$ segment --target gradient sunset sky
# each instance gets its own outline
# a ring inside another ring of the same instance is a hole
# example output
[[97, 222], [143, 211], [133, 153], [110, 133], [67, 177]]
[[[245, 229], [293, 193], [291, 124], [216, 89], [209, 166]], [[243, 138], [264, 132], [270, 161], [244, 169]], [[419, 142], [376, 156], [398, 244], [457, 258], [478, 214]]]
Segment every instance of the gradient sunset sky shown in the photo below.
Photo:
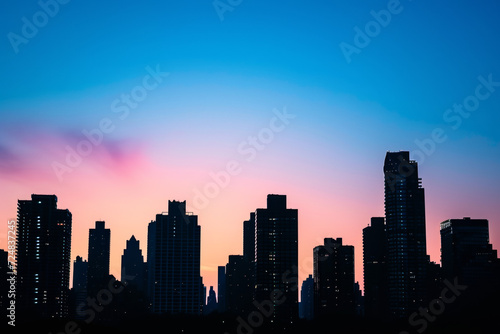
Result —
[[[7, 1], [0, 13], [0, 217], [0, 248], [6, 248], [7, 220], [16, 216], [18, 199], [29, 199], [32, 193], [58, 195], [58, 206], [73, 213], [72, 261], [79, 255], [87, 259], [88, 231], [100, 219], [111, 229], [111, 273], [120, 278], [121, 255], [128, 239], [135, 234], [146, 257], [147, 224], [167, 207], [168, 200], [187, 201], [188, 210], [197, 215], [202, 229], [202, 274], [206, 286], [217, 285], [217, 266], [226, 265], [229, 254], [242, 254], [242, 224], [256, 208], [266, 207], [266, 194], [287, 194], [289, 207], [299, 210], [299, 280], [312, 273], [312, 249], [326, 237], [343, 238], [345, 244], [355, 245], [356, 279], [362, 284], [362, 230], [373, 216], [384, 216], [383, 163], [386, 151], [409, 150], [418, 163], [426, 195], [427, 249], [432, 261], [440, 262], [439, 223], [450, 218], [487, 218], [490, 223], [490, 238], [494, 248], [500, 248], [500, 69], [499, 22], [500, 1], [460, 1], [437, 3], [429, 0], [373, 1], [305, 1], [221, 0], [215, 9], [213, 0], [153, 1], [119, 1], [111, 4], [93, 0], [46, 6], [49, 16], [37, 1]], [[213, 176], [227, 169], [228, 163], [237, 170], [222, 186], [213, 187]], [[79, 148], [89, 154], [68, 164], [68, 152]], [[85, 146], [86, 133], [94, 134], [95, 145]], [[95, 133], [99, 126], [106, 131], [101, 138]], [[208, 193], [206, 202], [195, 195]]]

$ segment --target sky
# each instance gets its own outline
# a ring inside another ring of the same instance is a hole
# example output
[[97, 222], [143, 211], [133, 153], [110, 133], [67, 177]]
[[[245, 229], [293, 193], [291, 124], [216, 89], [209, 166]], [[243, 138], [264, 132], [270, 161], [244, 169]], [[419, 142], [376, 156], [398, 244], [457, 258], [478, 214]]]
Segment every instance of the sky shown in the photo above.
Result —
[[327, 237], [342, 238], [344, 243], [355, 246], [355, 276], [362, 286], [362, 230], [374, 216], [384, 216], [383, 163], [386, 151], [408, 150], [418, 163], [426, 198], [427, 249], [432, 261], [440, 262], [439, 223], [450, 218], [488, 218], [492, 247], [500, 248], [500, 176], [500, 112], [499, 1], [434, 2], [429, 0], [373, 1], [286, 1], [240, 0], [128, 1], [113, 2], [53, 0], [4, 2], [0, 15], [0, 221], [0, 248], [6, 248], [7, 220], [16, 217], [17, 200], [30, 199], [31, 194], [56, 194], [59, 208], [71, 210], [73, 217], [72, 259], [88, 256], [88, 230], [100, 219], [111, 229], [111, 273], [120, 278], [121, 255], [128, 239], [135, 234], [146, 258], [147, 226], [156, 214], [166, 211], [169, 200], [187, 201], [188, 210], [197, 215], [201, 230], [201, 272], [206, 286], [217, 286], [217, 266], [226, 265], [229, 255], [242, 253], [243, 223], [256, 208], [265, 208], [267, 194], [287, 194], [288, 206], [299, 211], [299, 281], [312, 274], [312, 250]]

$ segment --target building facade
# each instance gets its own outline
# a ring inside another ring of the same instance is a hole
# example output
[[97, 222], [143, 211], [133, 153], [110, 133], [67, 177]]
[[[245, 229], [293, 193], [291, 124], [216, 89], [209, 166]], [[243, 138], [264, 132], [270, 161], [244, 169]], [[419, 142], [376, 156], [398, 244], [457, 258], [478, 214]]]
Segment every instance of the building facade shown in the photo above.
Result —
[[316, 317], [328, 315], [354, 315], [355, 311], [355, 301], [354, 286], [355, 282], [354, 271], [354, 246], [342, 245], [342, 238], [325, 238], [324, 244], [314, 248], [313, 252], [313, 256], [315, 293], [314, 297], [315, 303], [315, 308], [314, 313]]
[[424, 303], [426, 297], [428, 258], [426, 251], [426, 237], [424, 191], [418, 173], [418, 163], [411, 160], [408, 150], [399, 152], [387, 152], [384, 163], [385, 189], [385, 210], [387, 241], [387, 266], [388, 274], [387, 278], [389, 311], [392, 317], [399, 318], [406, 317]]
[[365, 315], [371, 318], [382, 319], [388, 316], [388, 301], [387, 296], [388, 292], [387, 281], [387, 239], [385, 221], [385, 217], [373, 217], [371, 220], [371, 225], [363, 229], [363, 258], [364, 280], [364, 293]]
[[70, 273], [70, 261], [72, 222], [72, 216], [69, 210], [57, 209], [57, 197], [53, 195], [37, 195], [33, 194], [30, 200], [18, 200], [17, 246], [17, 303], [19, 319], [48, 318], [63, 318], [68, 316], [69, 308], [68, 304]]
[[126, 247], [122, 256], [121, 271], [121, 282], [125, 284], [129, 287], [145, 293], [146, 287], [146, 266], [142, 252], [140, 248], [140, 243], [133, 235], [126, 243]]
[[168, 201], [168, 213], [157, 214], [155, 221], [151, 222], [148, 229], [148, 276], [151, 309], [154, 313], [185, 314], [200, 314], [204, 303], [202, 295], [202, 280], [200, 276], [200, 241], [201, 229], [198, 223], [198, 217], [186, 211], [186, 202]]
[[488, 220], [484, 219], [472, 219], [467, 216], [462, 219], [448, 219], [440, 224], [441, 244], [442, 257], [441, 257], [443, 273], [445, 278], [452, 281], [456, 278], [465, 285], [478, 287], [498, 284], [498, 270], [499, 264], [496, 251], [489, 242], [489, 227]]
[[312, 275], [309, 275], [307, 279], [303, 281], [301, 289], [301, 298], [299, 310], [299, 314], [300, 318], [308, 320], [312, 320], [314, 317], [314, 280]]
[[295, 321], [298, 317], [298, 213], [297, 209], [288, 209], [286, 195], [267, 195], [267, 209], [257, 209], [255, 213], [255, 297], [257, 301], [271, 300], [274, 292], [279, 291], [283, 298], [281, 303], [275, 303], [271, 321], [287, 323]]
[[87, 276], [88, 274], [88, 262], [81, 257], [77, 256], [73, 266], [73, 285], [72, 290], [73, 294], [74, 302], [72, 313], [74, 318], [80, 320], [84, 319], [84, 315], [78, 314], [78, 310], [81, 305], [86, 305], [86, 300], [88, 296], [87, 290], [88, 282]]
[[253, 299], [254, 287], [252, 283], [253, 274], [248, 262], [243, 255], [230, 255], [225, 270], [225, 310], [230, 313], [237, 315], [243, 316], [251, 311]]
[[88, 273], [87, 280], [88, 284], [87, 289], [88, 296], [96, 296], [99, 291], [107, 286], [110, 279], [109, 273], [110, 263], [110, 243], [111, 231], [105, 227], [105, 221], [95, 221], [95, 229], [89, 229], [88, 258]]

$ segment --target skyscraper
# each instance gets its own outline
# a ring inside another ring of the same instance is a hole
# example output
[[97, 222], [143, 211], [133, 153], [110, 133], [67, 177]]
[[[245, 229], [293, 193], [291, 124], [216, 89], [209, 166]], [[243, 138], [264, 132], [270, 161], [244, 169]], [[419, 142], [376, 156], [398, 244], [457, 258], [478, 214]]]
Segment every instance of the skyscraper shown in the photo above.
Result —
[[218, 305], [218, 312], [222, 313], [226, 311], [226, 274], [225, 270], [226, 270], [225, 266], [218, 266], [218, 298], [219, 296]]
[[302, 319], [312, 320], [314, 316], [314, 280], [312, 275], [309, 275], [307, 279], [303, 281], [301, 289], [301, 298], [299, 310], [299, 314]]
[[287, 209], [286, 195], [267, 195], [267, 209], [257, 209], [255, 215], [255, 297], [257, 301], [270, 300], [272, 295], [275, 291], [280, 291], [284, 301], [280, 304], [275, 303], [273, 315], [269, 319], [274, 322], [290, 323], [298, 318], [298, 276], [297, 272], [298, 264], [298, 209]]
[[355, 282], [354, 273], [354, 246], [342, 245], [342, 238], [324, 238], [324, 244], [314, 248], [313, 252], [315, 295], [314, 294], [315, 308], [314, 312], [315, 316], [320, 316], [336, 314], [337, 315], [354, 315], [355, 309], [355, 303], [354, 286]]
[[461, 283], [473, 287], [488, 286], [498, 282], [498, 264], [497, 253], [489, 242], [489, 231], [488, 220], [484, 219], [472, 219], [467, 216], [462, 219], [449, 219], [441, 223], [441, 237], [442, 265], [444, 277], [451, 281], [458, 278]]
[[140, 246], [140, 243], [133, 234], [132, 237], [126, 243], [126, 247], [122, 256], [121, 273], [121, 281], [125, 284], [132, 288], [136, 289], [139, 291], [145, 291], [146, 287], [146, 283], [145, 279], [146, 273], [146, 267]]
[[428, 257], [426, 253], [426, 237], [424, 191], [421, 185], [421, 180], [418, 175], [418, 164], [410, 159], [408, 150], [398, 152], [387, 152], [384, 165], [385, 187], [385, 205], [387, 244], [387, 257], [389, 310], [392, 316], [399, 318], [407, 316], [422, 304], [426, 296]]
[[[224, 278], [225, 284], [223, 289], [225, 306], [226, 311], [235, 314], [241, 315], [248, 314], [251, 310], [254, 298], [255, 276], [255, 212], [251, 212], [249, 220], [243, 222], [243, 255], [230, 255], [228, 262], [225, 268], [225, 273]], [[221, 290], [219, 290], [219, 304], [222, 301]]]
[[252, 307], [253, 295], [253, 289], [252, 280], [253, 274], [248, 262], [243, 255], [229, 255], [229, 257], [225, 272], [225, 289], [226, 311], [238, 315], [243, 316], [249, 313]]
[[371, 225], [363, 229], [363, 257], [364, 279], [364, 293], [365, 313], [367, 317], [375, 318], [379, 319], [387, 317], [388, 313], [388, 304], [387, 295], [388, 291], [387, 282], [387, 239], [385, 221], [385, 217], [373, 217], [371, 220]]
[[95, 228], [89, 230], [88, 262], [88, 286], [87, 293], [91, 296], [95, 296], [97, 292], [107, 285], [109, 281], [110, 251], [110, 229], [105, 229], [105, 221], [95, 221]]
[[217, 297], [212, 285], [210, 287], [206, 304], [203, 309], [203, 314], [209, 314], [215, 312], [217, 309]]
[[147, 265], [146, 263], [147, 271], [147, 295], [149, 302], [149, 306], [152, 311], [152, 307], [154, 296], [154, 289], [156, 284], [155, 281], [155, 275], [153, 274], [155, 270], [155, 266], [156, 260], [155, 262], [156, 246], [156, 225], [157, 227], [156, 221], [152, 220], [148, 225], [147, 246]]
[[167, 214], [158, 214], [155, 221], [150, 222], [148, 229], [148, 247], [149, 285], [150, 296], [153, 313], [171, 313], [200, 314], [202, 310], [201, 286], [202, 282], [200, 275], [200, 241], [201, 229], [198, 223], [198, 217], [186, 211], [186, 202], [169, 201]]
[[87, 292], [87, 288], [88, 262], [83, 260], [81, 256], [77, 256], [74, 262], [73, 273], [73, 288], [74, 304], [73, 316], [77, 319], [84, 319], [84, 316], [78, 314], [77, 310], [82, 304], [85, 305], [88, 296]]
[[37, 195], [33, 194], [30, 200], [18, 200], [17, 249], [17, 286], [18, 290], [17, 299], [18, 315], [20, 319], [27, 318], [31, 319], [35, 317], [48, 318], [62, 318], [68, 316], [68, 299], [69, 293], [72, 216], [69, 210], [57, 209], [57, 197], [53, 195]]
[[250, 218], [248, 221], [244, 221], [243, 226], [243, 255], [248, 262], [254, 263], [255, 259], [255, 212], [250, 212]]
[[8, 275], [7, 273], [11, 271], [8, 267], [8, 252], [0, 249], [0, 311], [0, 315], [2, 319], [6, 319], [7, 313], [6, 311], [9, 303], [8, 298], [7, 300], [10, 283], [11, 282], [7, 281]]

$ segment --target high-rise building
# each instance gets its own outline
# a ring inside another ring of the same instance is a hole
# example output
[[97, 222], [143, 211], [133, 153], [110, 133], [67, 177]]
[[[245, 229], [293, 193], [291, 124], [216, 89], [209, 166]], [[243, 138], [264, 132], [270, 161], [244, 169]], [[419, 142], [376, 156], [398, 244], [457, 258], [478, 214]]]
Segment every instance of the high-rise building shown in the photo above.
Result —
[[385, 187], [385, 210], [387, 241], [387, 265], [388, 275], [387, 280], [389, 309], [391, 316], [398, 318], [405, 317], [422, 305], [426, 297], [428, 258], [426, 251], [426, 237], [424, 191], [418, 173], [418, 163], [411, 160], [408, 150], [399, 152], [387, 152], [384, 165]]
[[300, 318], [308, 320], [312, 320], [314, 317], [314, 280], [312, 275], [309, 275], [307, 279], [303, 281], [301, 289], [301, 300], [299, 306], [299, 314]]
[[365, 313], [364, 312], [364, 297], [360, 288], [360, 286], [359, 282], [355, 282], [354, 287], [354, 302], [355, 314], [358, 316], [364, 317]]
[[87, 288], [88, 262], [81, 257], [77, 256], [74, 262], [73, 271], [73, 286], [74, 310], [72, 310], [73, 316], [76, 319], [84, 319], [85, 317], [77, 312], [78, 308], [82, 305], [86, 305], [86, 300], [88, 296], [87, 292]]
[[223, 313], [226, 311], [226, 274], [225, 270], [226, 270], [225, 266], [218, 266], [218, 298], [219, 296], [218, 305], [218, 312]]
[[250, 220], [244, 221], [243, 226], [243, 255], [248, 262], [254, 263], [255, 259], [255, 212], [250, 213]]
[[149, 308], [152, 309], [153, 299], [154, 299], [155, 277], [154, 272], [155, 268], [156, 238], [156, 225], [157, 227], [156, 221], [152, 220], [148, 225], [147, 246], [147, 265], [146, 263], [147, 271], [147, 295], [149, 303]]
[[267, 209], [257, 209], [255, 215], [255, 299], [259, 301], [270, 300], [275, 292], [279, 291], [283, 298], [279, 303], [275, 303], [274, 311], [269, 320], [287, 324], [295, 321], [298, 317], [298, 276], [297, 272], [298, 264], [298, 209], [287, 209], [286, 195], [267, 195]]
[[354, 246], [342, 245], [342, 238], [324, 238], [324, 244], [314, 248], [313, 255], [315, 294], [314, 298], [315, 302], [315, 308], [314, 312], [315, 316], [336, 315], [354, 315], [355, 309], [355, 303], [354, 286], [355, 282], [354, 271]]
[[146, 265], [140, 247], [140, 243], [133, 234], [132, 237], [126, 243], [126, 247], [122, 256], [121, 273], [121, 282], [125, 284], [131, 288], [137, 289], [139, 291], [145, 291], [146, 287]]
[[33, 194], [30, 200], [18, 200], [17, 248], [17, 315], [20, 320], [25, 318], [32, 319], [36, 317], [45, 318], [62, 318], [67, 316], [69, 310], [68, 301], [69, 293], [72, 216], [69, 210], [57, 209], [57, 197], [53, 195], [37, 195]]
[[202, 310], [202, 280], [200, 276], [200, 241], [201, 229], [198, 223], [198, 217], [186, 211], [186, 202], [169, 201], [167, 214], [163, 213], [156, 216], [156, 220], [150, 223], [148, 229], [148, 260], [149, 290], [153, 313], [169, 313], [200, 314]]
[[203, 277], [200, 277], [200, 312], [203, 312], [204, 307], [205, 308], [207, 300], [207, 291], [206, 287], [203, 282]]
[[462, 219], [449, 219], [441, 223], [441, 248], [442, 254], [441, 258], [444, 277], [451, 281], [456, 278], [465, 285], [478, 287], [482, 286], [486, 286], [497, 283], [499, 279], [497, 275], [498, 271], [498, 263], [497, 253], [489, 242], [489, 231], [488, 220], [484, 219], [472, 219], [467, 216]]
[[252, 307], [253, 295], [253, 289], [252, 280], [253, 274], [248, 262], [243, 255], [230, 255], [225, 271], [225, 292], [226, 310], [227, 312], [242, 316], [249, 313]]
[[363, 229], [363, 257], [364, 279], [364, 294], [365, 316], [378, 319], [386, 318], [388, 314], [388, 304], [387, 295], [388, 291], [387, 282], [387, 239], [385, 221], [385, 217], [371, 217], [371, 225]]
[[7, 319], [6, 317], [7, 315], [6, 310], [9, 305], [8, 296], [8, 291], [10, 286], [10, 282], [6, 280], [9, 278], [7, 273], [12, 271], [8, 267], [8, 258], [9, 252], [0, 249], [0, 311], [0, 315], [3, 319]]
[[217, 309], [217, 297], [212, 285], [210, 287], [206, 304], [203, 309], [203, 313], [205, 314], [209, 314], [215, 312]]
[[105, 228], [105, 221], [95, 221], [95, 228], [89, 230], [88, 259], [88, 278], [87, 276], [88, 284], [87, 292], [90, 296], [94, 296], [104, 287], [106, 287], [109, 281], [110, 253], [110, 236], [111, 234], [110, 229]]
[[[254, 278], [255, 264], [255, 212], [251, 212], [249, 220], [243, 222], [243, 255], [230, 255], [227, 265], [219, 270], [225, 270], [224, 281], [224, 290], [219, 290], [219, 304], [224, 303], [226, 311], [234, 314], [243, 315], [251, 312], [252, 304], [254, 297], [254, 290], [255, 282]], [[225, 294], [221, 296], [221, 291]], [[222, 280], [219, 277], [219, 282]]]

